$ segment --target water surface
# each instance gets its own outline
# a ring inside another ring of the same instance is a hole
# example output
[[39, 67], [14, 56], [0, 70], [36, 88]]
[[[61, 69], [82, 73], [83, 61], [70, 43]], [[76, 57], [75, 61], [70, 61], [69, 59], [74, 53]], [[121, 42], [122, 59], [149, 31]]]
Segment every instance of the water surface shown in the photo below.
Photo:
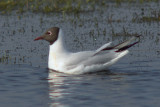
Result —
[[[8, 15], [1, 15], [0, 19], [0, 64], [0, 106], [5, 107], [48, 107], [80, 107], [84, 106], [88, 107], [92, 106], [107, 107], [148, 107], [152, 106], [156, 107], [160, 107], [160, 91], [159, 93], [160, 85], [159, 86], [160, 78], [160, 68], [159, 64], [160, 60], [160, 45], [159, 41], [160, 37], [160, 33], [159, 28], [160, 22], [155, 20], [147, 21], [142, 18], [147, 17], [155, 16], [155, 14], [159, 14], [159, 3], [151, 2], [150, 3], [138, 4], [132, 3], [134, 4], [123, 3], [118, 7], [111, 3], [110, 3], [108, 7], [104, 7], [99, 10], [83, 12], [78, 14], [61, 14], [63, 13], [45, 14], [39, 13], [37, 14], [28, 12], [21, 15], [14, 14]], [[79, 75], [71, 75], [50, 71], [47, 68], [48, 54], [48, 43], [44, 41], [33, 42], [34, 38], [41, 35], [47, 29], [54, 26], [58, 26], [62, 28], [66, 34], [65, 41], [69, 50], [74, 52], [79, 51], [96, 49], [105, 43], [111, 41], [115, 44], [127, 39], [131, 38], [131, 35], [138, 34], [142, 35], [141, 42], [137, 45], [130, 49], [130, 53], [114, 65], [109, 68], [108, 70], [99, 72]]]

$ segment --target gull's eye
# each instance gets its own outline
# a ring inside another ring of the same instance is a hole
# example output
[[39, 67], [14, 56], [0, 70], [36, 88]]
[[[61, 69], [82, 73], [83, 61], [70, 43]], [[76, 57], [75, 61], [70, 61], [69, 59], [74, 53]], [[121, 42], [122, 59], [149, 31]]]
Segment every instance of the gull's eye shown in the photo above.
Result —
[[46, 34], [51, 35], [52, 35], [52, 32], [51, 31], [47, 31]]

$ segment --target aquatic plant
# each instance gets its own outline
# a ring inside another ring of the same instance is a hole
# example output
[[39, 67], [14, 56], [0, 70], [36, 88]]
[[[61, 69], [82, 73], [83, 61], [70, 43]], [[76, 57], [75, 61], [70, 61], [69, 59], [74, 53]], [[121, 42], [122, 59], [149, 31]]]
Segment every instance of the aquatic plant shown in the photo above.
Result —
[[[158, 11], [152, 10], [150, 14], [148, 15], [143, 15], [145, 14], [141, 15], [135, 14], [133, 18], [132, 17], [132, 22], [154, 22], [152, 21], [157, 22], [159, 22], [160, 20], [160, 10]], [[143, 8], [142, 11], [144, 11]]]
[[77, 13], [82, 11], [95, 10], [95, 5], [99, 5], [104, 6], [110, 2], [112, 2], [118, 4], [118, 5], [122, 3], [123, 2], [137, 2], [141, 3], [145, 2], [149, 2], [153, 1], [154, 2], [158, 2], [158, 0], [1, 0], [0, 3], [0, 13], [4, 13], [3, 14], [16, 10], [18, 14], [26, 11], [39, 12], [49, 13], [52, 12], [72, 12]]
[[42, 1], [36, 0], [23, 0], [25, 1], [19, 0], [3, 0], [1, 1], [0, 2], [0, 12], [3, 13], [9, 12], [13, 10], [15, 10], [19, 13], [29, 10], [29, 11], [38, 12], [46, 12], [44, 13], [53, 12], [60, 12], [64, 11], [69, 12], [77, 12], [81, 10], [81, 5], [83, 1], [83, 4], [87, 2], [87, 3], [91, 2], [87, 0], [40, 0]]
[[123, 37], [136, 36], [140, 34], [135, 33], [131, 33], [127, 30], [128, 29], [123, 26], [122, 31], [118, 33], [115, 33], [115, 31], [112, 27], [112, 34], [113, 38], [115, 36], [125, 36]]
[[7, 52], [6, 50], [0, 58], [0, 63], [8, 63], [9, 61], [10, 59], [11, 61], [11, 56], [10, 56], [6, 53], [8, 53], [8, 49]]

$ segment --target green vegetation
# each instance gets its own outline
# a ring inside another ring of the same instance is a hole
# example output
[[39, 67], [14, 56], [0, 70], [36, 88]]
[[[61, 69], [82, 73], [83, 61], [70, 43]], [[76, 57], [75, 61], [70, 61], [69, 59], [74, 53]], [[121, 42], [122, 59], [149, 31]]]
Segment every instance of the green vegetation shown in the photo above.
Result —
[[159, 21], [160, 21], [160, 16], [158, 17], [153, 17], [145, 16], [140, 19], [140, 20], [144, 22]]
[[[142, 14], [143, 15], [134, 14], [136, 15], [132, 18], [132, 22], [154, 22], [152, 21], [157, 22], [159, 22], [160, 20], [160, 11], [154, 10], [153, 10], [149, 13], [151, 14], [146, 15]], [[143, 11], [144, 11], [144, 10], [143, 9]]]
[[0, 58], [0, 63], [9, 63], [7, 62], [12, 59], [11, 58], [7, 53], [7, 50], [6, 52], [5, 50], [4, 55], [3, 54]]
[[[1, 13], [5, 13], [10, 12], [10, 11], [15, 10], [19, 13], [26, 11], [41, 12], [47, 13], [50, 12], [78, 12], [82, 10], [82, 4], [92, 4], [96, 2], [96, 0], [94, 0], [94, 2], [90, 0], [1, 0], [0, 3], [0, 11]], [[98, 3], [98, 0], [97, 1]]]
[[123, 2], [129, 2], [129, 3], [133, 2], [137, 2], [141, 3], [146, 2], [158, 2], [158, 0], [1, 0], [0, 3], [0, 13], [7, 13], [12, 11], [15, 10], [18, 12], [16, 13], [21, 13], [26, 11], [39, 12], [49, 13], [50, 12], [71, 12], [78, 13], [76, 12], [86, 11], [90, 10], [90, 11], [95, 9], [95, 5], [97, 5], [106, 6], [108, 2], [112, 2], [116, 4], [119, 4]]
[[122, 35], [126, 37], [131, 36], [136, 36], [140, 34], [134, 33], [129, 33], [127, 29], [128, 28], [123, 27], [122, 31], [118, 33], [115, 33], [114, 29], [112, 27], [112, 36], [122, 36]]

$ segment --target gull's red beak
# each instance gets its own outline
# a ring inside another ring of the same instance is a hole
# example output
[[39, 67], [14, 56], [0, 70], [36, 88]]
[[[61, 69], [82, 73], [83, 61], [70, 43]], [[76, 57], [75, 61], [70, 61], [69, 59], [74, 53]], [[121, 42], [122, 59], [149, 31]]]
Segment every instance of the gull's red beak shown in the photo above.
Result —
[[42, 40], [44, 38], [41, 36], [36, 38], [35, 37], [34, 41], [38, 40]]

